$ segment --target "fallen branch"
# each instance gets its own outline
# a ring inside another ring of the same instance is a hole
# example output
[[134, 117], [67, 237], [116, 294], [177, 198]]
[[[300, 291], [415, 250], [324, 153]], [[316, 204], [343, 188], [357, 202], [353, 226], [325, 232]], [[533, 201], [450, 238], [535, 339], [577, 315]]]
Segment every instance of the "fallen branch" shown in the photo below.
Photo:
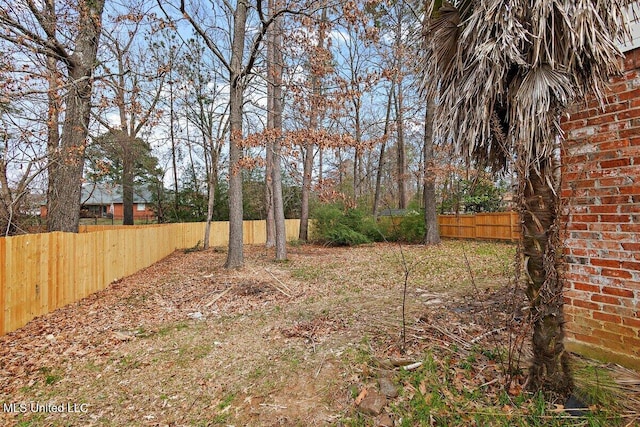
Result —
[[269, 270], [265, 268], [265, 272], [266, 271], [283, 287], [290, 295], [292, 292], [292, 290], [288, 287]]
[[420, 367], [424, 363], [420, 362], [416, 362], [411, 364], [403, 366], [401, 369], [408, 371], [411, 371], [416, 369]]
[[225, 290], [216, 296], [204, 306], [207, 308], [208, 308], [225, 295], [231, 290], [233, 286], [231, 285]]
[[501, 332], [507, 329], [506, 327], [500, 327], [502, 328], [497, 328], [493, 330], [484, 333], [474, 338], [469, 342], [472, 344], [474, 344], [487, 337], [493, 334]]

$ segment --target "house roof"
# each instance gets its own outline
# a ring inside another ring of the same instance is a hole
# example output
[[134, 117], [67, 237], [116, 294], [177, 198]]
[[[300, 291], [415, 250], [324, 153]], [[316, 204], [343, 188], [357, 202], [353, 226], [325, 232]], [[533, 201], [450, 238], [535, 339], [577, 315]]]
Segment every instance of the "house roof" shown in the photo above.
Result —
[[[102, 205], [119, 204], [123, 203], [122, 190], [122, 185], [100, 184], [84, 184], [82, 188], [81, 203], [83, 205]], [[150, 203], [152, 200], [152, 193], [145, 188], [141, 187], [134, 187], [134, 194], [133, 203]]]

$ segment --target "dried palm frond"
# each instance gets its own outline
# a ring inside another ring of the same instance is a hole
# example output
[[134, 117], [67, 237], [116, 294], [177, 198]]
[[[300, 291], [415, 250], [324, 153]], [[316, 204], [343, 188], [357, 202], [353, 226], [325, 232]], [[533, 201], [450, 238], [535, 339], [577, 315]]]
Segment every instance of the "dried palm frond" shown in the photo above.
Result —
[[[526, 157], [524, 165], [535, 165], [552, 154], [560, 130], [559, 123], [561, 114], [575, 99], [593, 93], [601, 99], [607, 76], [620, 71], [621, 53], [615, 42], [628, 35], [625, 10], [633, 0], [613, 0], [606, 2], [595, 0], [487, 0], [479, 2], [463, 1], [433, 1], [426, 7], [432, 12], [424, 27], [424, 52], [422, 64], [423, 86], [426, 94], [436, 100], [438, 108], [435, 113], [434, 132], [446, 141], [450, 141], [461, 155], [487, 161], [495, 167], [505, 167], [512, 152]], [[504, 135], [495, 135], [500, 129]]]
[[634, 414], [640, 417], [640, 373], [621, 366], [617, 364], [609, 363], [605, 364], [594, 360], [577, 356], [573, 357], [572, 368], [577, 386], [577, 394], [587, 403], [601, 405], [614, 405], [620, 410], [626, 410], [628, 414]]

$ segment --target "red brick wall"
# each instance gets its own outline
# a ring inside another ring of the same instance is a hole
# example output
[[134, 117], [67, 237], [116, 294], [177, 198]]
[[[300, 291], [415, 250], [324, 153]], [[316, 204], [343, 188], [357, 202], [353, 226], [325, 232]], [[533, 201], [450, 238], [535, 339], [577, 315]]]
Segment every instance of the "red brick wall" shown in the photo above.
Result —
[[[133, 203], [133, 212], [134, 220], [140, 220], [144, 219], [151, 220], [155, 219], [155, 212], [151, 208], [151, 204], [145, 204], [145, 210], [141, 211], [137, 210], [137, 203]], [[114, 210], [113, 214], [115, 220], [122, 220], [124, 216], [123, 210], [123, 204], [114, 204]]]
[[605, 106], [601, 107], [595, 101], [575, 106], [563, 125], [566, 138], [563, 149], [563, 179], [562, 194], [564, 203], [565, 283], [565, 304], [567, 347], [576, 352], [640, 369], [640, 235], [640, 48], [626, 54], [624, 75], [612, 79]]

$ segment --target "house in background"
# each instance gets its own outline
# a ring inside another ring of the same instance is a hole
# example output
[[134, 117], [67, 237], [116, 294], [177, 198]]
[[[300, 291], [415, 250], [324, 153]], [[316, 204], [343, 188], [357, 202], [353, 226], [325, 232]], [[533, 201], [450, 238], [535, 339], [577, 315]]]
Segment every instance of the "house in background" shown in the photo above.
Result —
[[[82, 188], [81, 203], [81, 210], [80, 214], [81, 218], [108, 218], [118, 220], [123, 220], [123, 208], [122, 185], [98, 184], [84, 184]], [[134, 188], [133, 211], [134, 220], [151, 220], [157, 216], [152, 208], [152, 194], [146, 188], [140, 187]], [[46, 204], [41, 207], [41, 217], [46, 218]]]

